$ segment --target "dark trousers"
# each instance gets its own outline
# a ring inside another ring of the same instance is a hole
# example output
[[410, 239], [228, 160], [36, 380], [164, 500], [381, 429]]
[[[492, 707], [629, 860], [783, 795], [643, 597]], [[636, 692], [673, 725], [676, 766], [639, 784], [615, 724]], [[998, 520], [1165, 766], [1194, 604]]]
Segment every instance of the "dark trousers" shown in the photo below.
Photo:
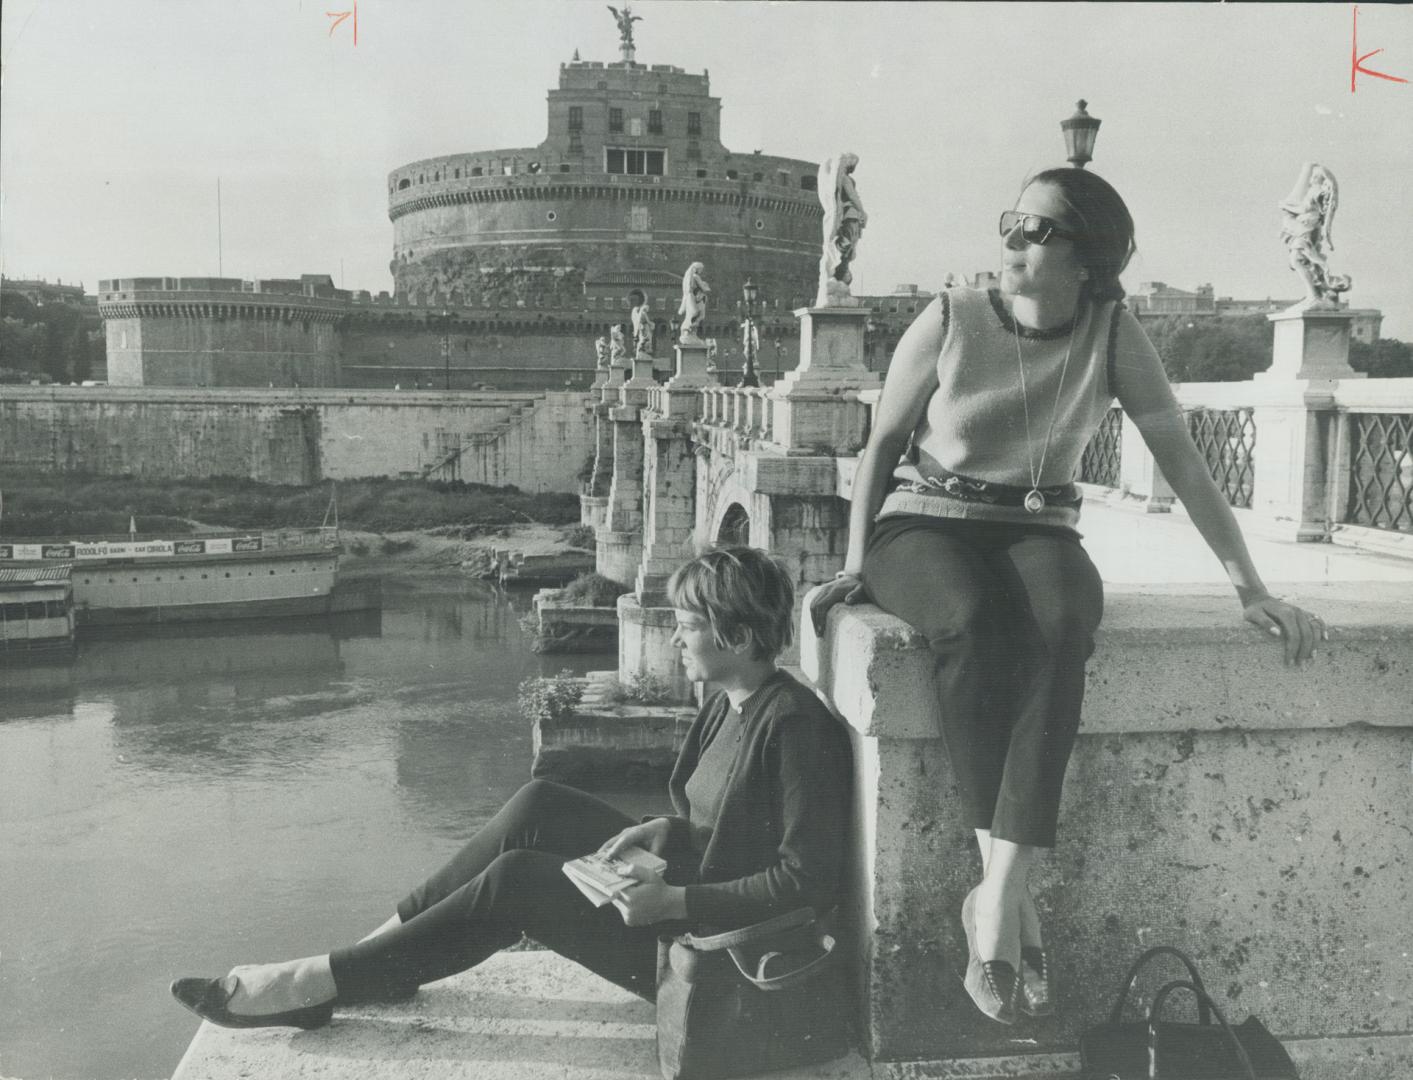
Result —
[[1078, 728], [1084, 689], [1084, 669], [1104, 607], [1101, 578], [1074, 534], [1062, 529], [896, 514], [875, 522], [861, 576], [876, 604], [919, 629], [935, 654], [940, 733], [958, 782], [969, 827], [990, 830], [993, 837], [1027, 845], [1053, 847], [1063, 779]]
[[614, 905], [595, 908], [561, 871], [564, 861], [594, 851], [608, 838], [636, 822], [617, 809], [575, 788], [535, 780], [525, 786], [442, 868], [396, 907], [403, 924], [370, 940], [331, 953], [331, 965], [340, 1003], [384, 1000], [470, 968], [497, 951], [520, 940], [522, 933], [636, 994], [651, 999], [655, 994], [656, 930], [651, 927], [627, 928]]

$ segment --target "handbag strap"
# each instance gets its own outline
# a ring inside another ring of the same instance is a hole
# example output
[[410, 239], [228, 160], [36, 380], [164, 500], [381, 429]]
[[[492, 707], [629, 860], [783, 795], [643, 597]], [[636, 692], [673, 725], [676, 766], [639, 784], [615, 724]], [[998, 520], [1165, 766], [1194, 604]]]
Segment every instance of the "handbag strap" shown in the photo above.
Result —
[[747, 971], [747, 962], [739, 949], [731, 948], [728, 953], [742, 977], [760, 990], [771, 991], [787, 989], [812, 977], [822, 965], [830, 959], [836, 949], [836, 941], [832, 935], [820, 932], [818, 936], [818, 943], [821, 949], [820, 956], [792, 970], [773, 977], [766, 977], [765, 972], [770, 960], [783, 954], [779, 952], [766, 952], [760, 956], [755, 973]]
[[1201, 987], [1190, 981], [1178, 980], [1167, 983], [1159, 989], [1149, 1010], [1148, 1023], [1148, 1080], [1160, 1080], [1158, 1069], [1158, 1015], [1162, 1006], [1173, 991], [1184, 989], [1192, 991], [1200, 1007], [1205, 1005], [1216, 1018], [1231, 1047], [1244, 1075], [1250, 1080], [1257, 1080], [1253, 1066], [1245, 1049], [1230, 1027], [1221, 1011]]
[[712, 935], [683, 934], [677, 938], [678, 943], [695, 950], [705, 952], [731, 949], [766, 941], [782, 932], [811, 924], [817, 919], [814, 910], [809, 907], [802, 907], [753, 925]]
[[1211, 1023], [1209, 1001], [1204, 984], [1192, 959], [1175, 947], [1163, 945], [1150, 948], [1140, 955], [1130, 968], [1117, 999], [1111, 1011], [1109, 1023], [1120, 1024], [1128, 997], [1143, 967], [1155, 957], [1166, 954], [1176, 957], [1185, 967], [1192, 983], [1198, 991], [1199, 1022], [1205, 1025]]

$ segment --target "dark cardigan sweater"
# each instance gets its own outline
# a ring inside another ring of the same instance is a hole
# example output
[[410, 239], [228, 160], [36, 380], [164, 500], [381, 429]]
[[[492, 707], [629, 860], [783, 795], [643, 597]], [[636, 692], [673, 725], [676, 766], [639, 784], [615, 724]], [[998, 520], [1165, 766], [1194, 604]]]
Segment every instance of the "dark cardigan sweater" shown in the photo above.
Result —
[[687, 918], [694, 924], [722, 929], [750, 924], [805, 905], [826, 912], [839, 901], [850, 834], [851, 748], [847, 732], [810, 689], [785, 672], [777, 671], [741, 706], [743, 734], [721, 798], [717, 822], [693, 874], [674, 873], [684, 858], [692, 862], [689, 807], [684, 788], [703, 752], [722, 724], [730, 704], [724, 691], [707, 699], [687, 734], [670, 780], [670, 793], [677, 816], [670, 817], [668, 881], [686, 886]]

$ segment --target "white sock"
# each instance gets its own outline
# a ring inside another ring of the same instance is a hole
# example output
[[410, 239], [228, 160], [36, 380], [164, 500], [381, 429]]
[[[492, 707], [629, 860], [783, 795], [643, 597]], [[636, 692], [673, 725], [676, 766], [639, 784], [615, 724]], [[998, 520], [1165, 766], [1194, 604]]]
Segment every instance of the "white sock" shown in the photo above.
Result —
[[249, 1016], [261, 1016], [316, 1006], [335, 999], [337, 992], [330, 966], [328, 953], [274, 964], [246, 965], [233, 968], [226, 978], [236, 982], [235, 991], [228, 1000], [227, 1007], [232, 1013]]

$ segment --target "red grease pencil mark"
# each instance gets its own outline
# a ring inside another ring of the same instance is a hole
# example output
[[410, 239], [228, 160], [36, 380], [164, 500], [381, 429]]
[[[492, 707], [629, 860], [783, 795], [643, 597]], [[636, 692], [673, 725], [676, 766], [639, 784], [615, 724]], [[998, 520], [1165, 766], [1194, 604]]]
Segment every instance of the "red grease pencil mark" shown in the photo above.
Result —
[[1394, 82], [1406, 84], [1409, 80], [1365, 67], [1362, 62], [1383, 51], [1382, 47], [1360, 55], [1358, 51], [1357, 30], [1358, 4], [1353, 6], [1353, 37], [1351, 55], [1351, 93], [1357, 92], [1357, 78], [1360, 73]]
[[329, 29], [329, 36], [333, 35], [334, 30], [352, 15], [352, 43], [356, 47], [358, 40], [357, 0], [353, 0], [352, 10], [340, 12], [325, 12], [326, 16], [335, 19]]

